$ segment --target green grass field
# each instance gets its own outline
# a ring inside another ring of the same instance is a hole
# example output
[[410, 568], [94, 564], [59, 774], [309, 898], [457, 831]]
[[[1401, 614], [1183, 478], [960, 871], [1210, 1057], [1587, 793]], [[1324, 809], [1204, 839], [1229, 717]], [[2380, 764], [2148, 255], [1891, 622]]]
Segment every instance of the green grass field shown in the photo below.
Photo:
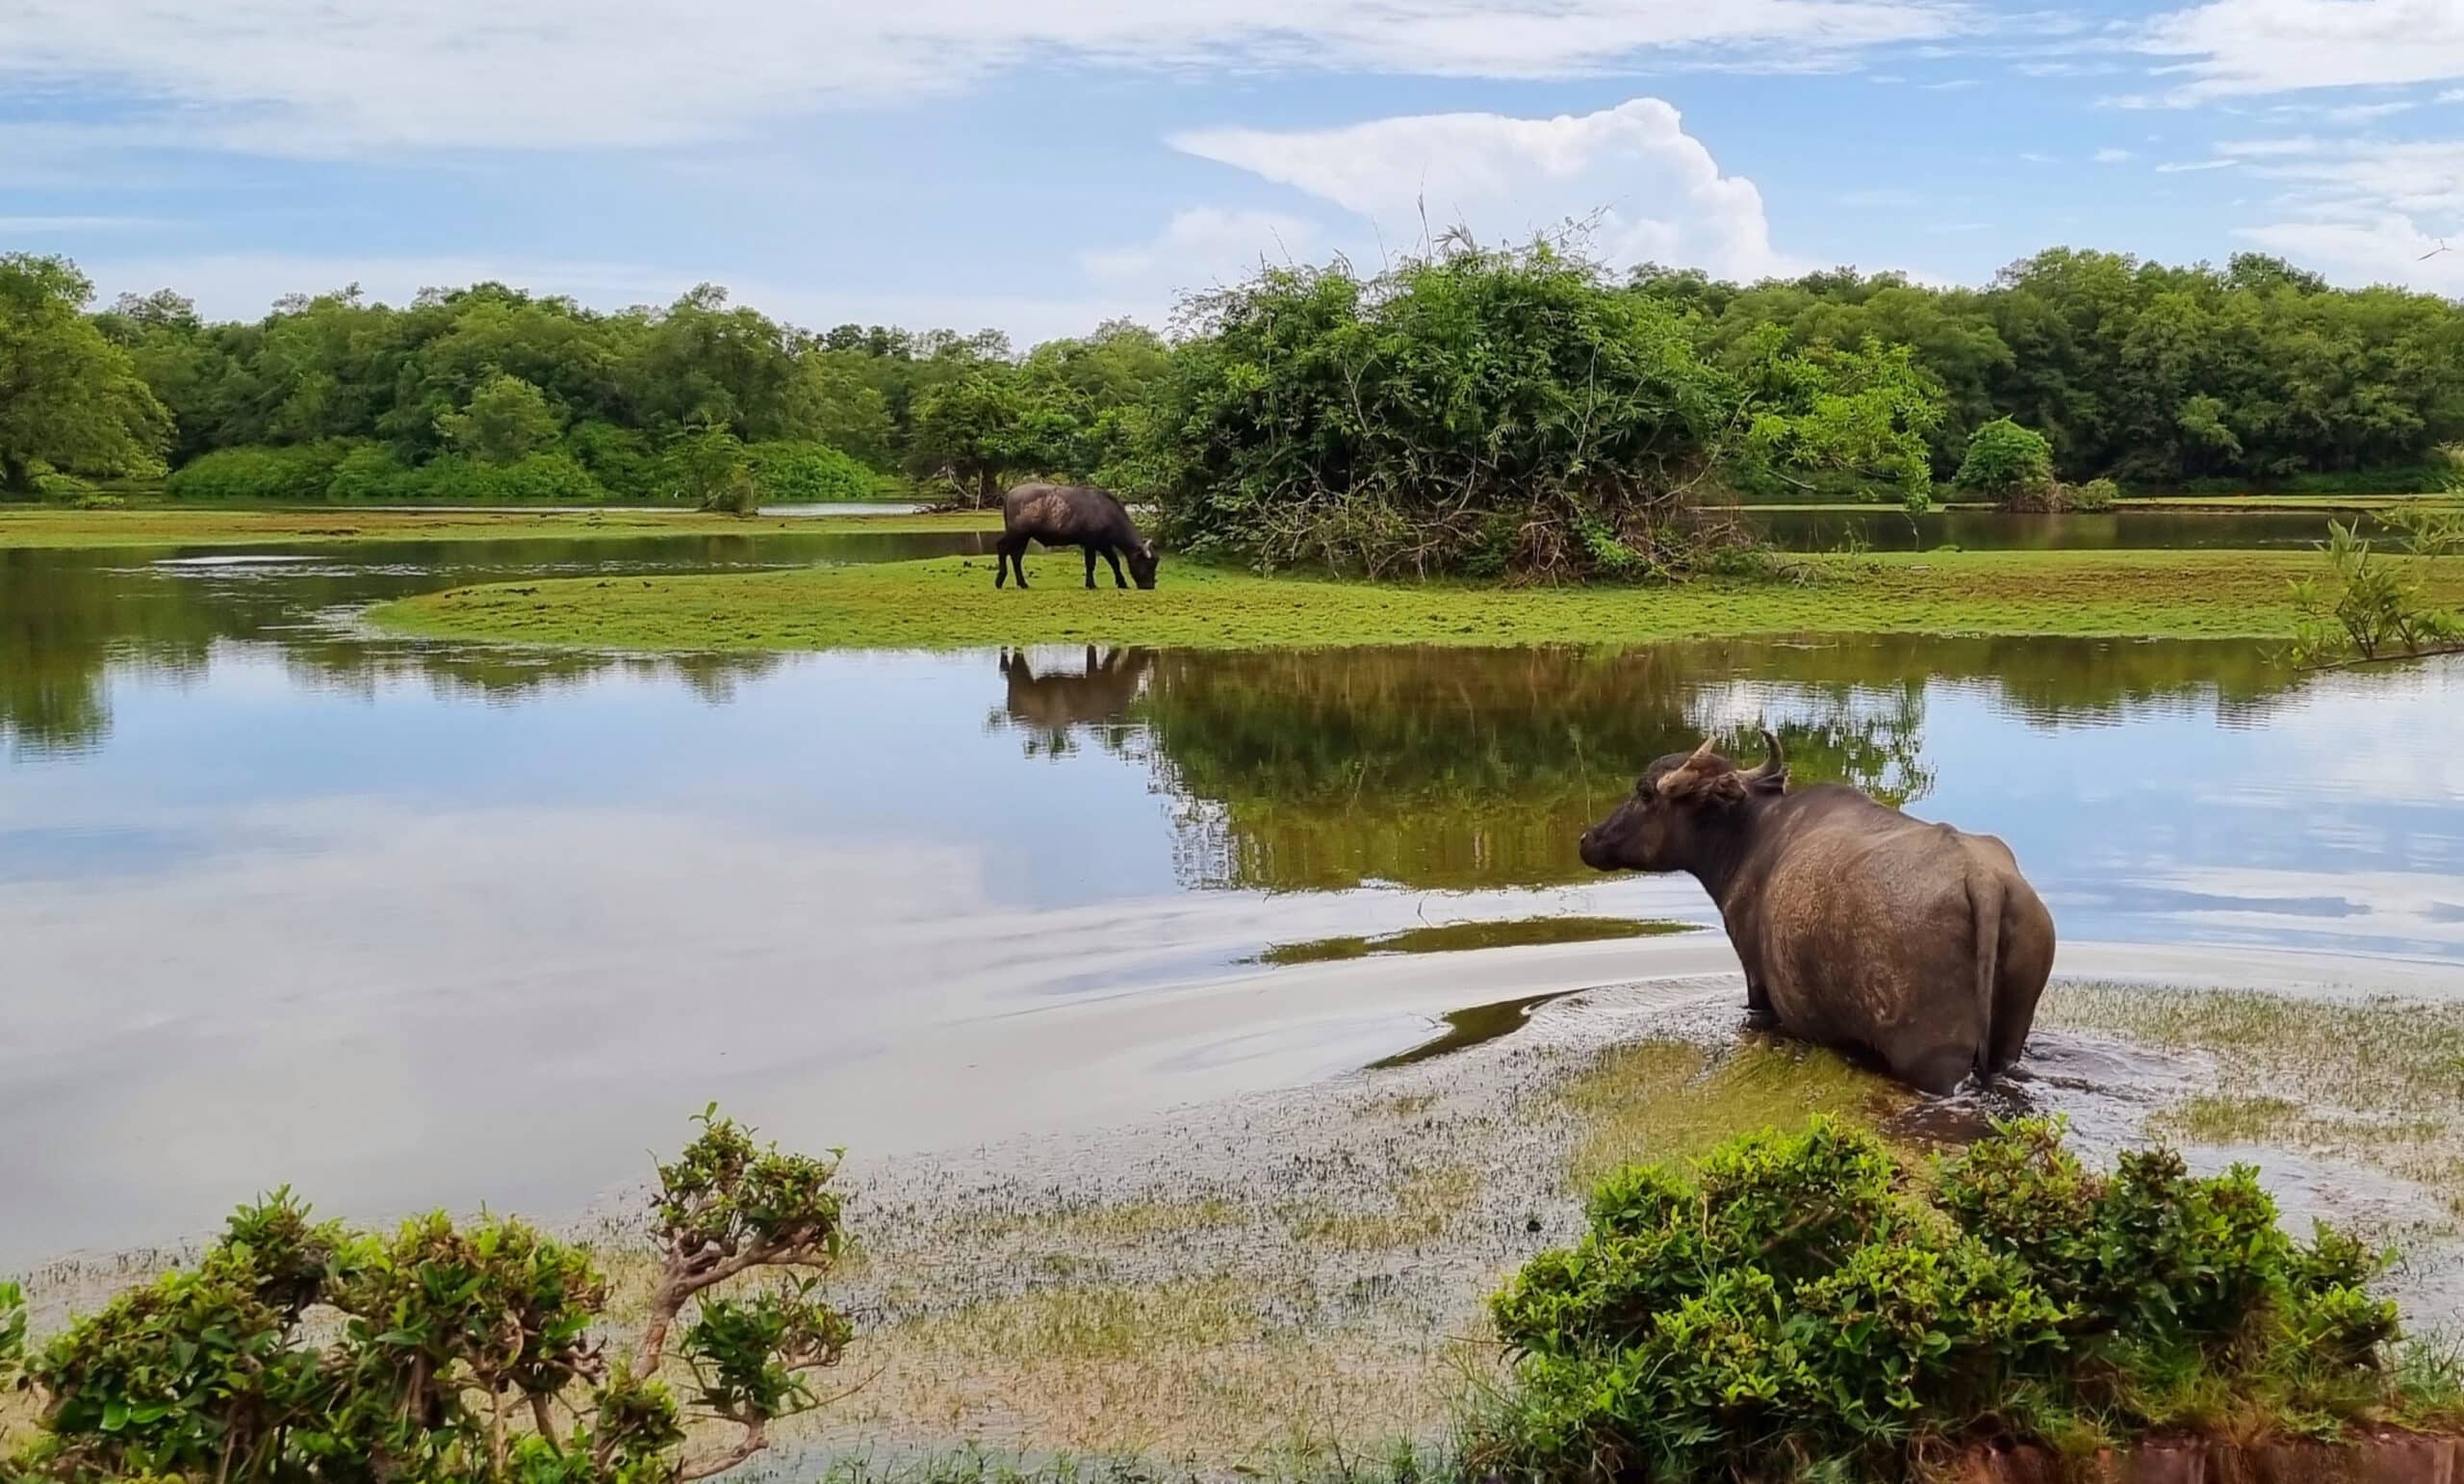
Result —
[[[1804, 559], [1808, 580], [1709, 578], [1676, 587], [1564, 588], [1384, 583], [1257, 575], [1168, 562], [1157, 591], [1085, 590], [1075, 553], [1030, 557], [1031, 591], [993, 589], [991, 557], [959, 557], [878, 565], [667, 577], [577, 578], [477, 586], [402, 600], [372, 609], [372, 622], [392, 631], [431, 637], [643, 651], [966, 648], [1029, 643], [1092, 643], [1209, 648], [1322, 647], [1404, 643], [1496, 646], [1552, 643], [1599, 644], [1758, 633], [1896, 632], [2286, 639], [2296, 627], [2288, 580], [2316, 569], [2319, 558], [2303, 551], [1958, 551]], [[2464, 598], [2464, 563], [2433, 588], [2443, 601]]]

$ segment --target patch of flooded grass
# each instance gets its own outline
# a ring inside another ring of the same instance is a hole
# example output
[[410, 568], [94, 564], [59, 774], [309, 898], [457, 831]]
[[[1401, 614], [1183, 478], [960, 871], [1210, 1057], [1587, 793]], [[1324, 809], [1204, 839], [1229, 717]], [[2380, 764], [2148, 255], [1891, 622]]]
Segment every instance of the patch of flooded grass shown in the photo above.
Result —
[[1670, 920], [1568, 915], [1475, 921], [1416, 928], [1377, 936], [1339, 936], [1277, 945], [1257, 956], [1255, 961], [1278, 966], [1357, 959], [1375, 955], [1442, 953], [1663, 935], [1703, 930], [1702, 925]]
[[2112, 1035], [2158, 1047], [2202, 1053], [2214, 1062], [2216, 1085], [2157, 1114], [2154, 1131], [2201, 1144], [2277, 1146], [2362, 1164], [2426, 1186], [2464, 1217], [2464, 1006], [2394, 997], [2327, 1001], [2268, 993], [2093, 984], [2055, 986], [2040, 1009], [2040, 1024]]
[[[1443, 1420], [1448, 1397], [1423, 1356], [1383, 1342], [1381, 1330], [1282, 1322], [1270, 1285], [1250, 1277], [1216, 1277], [1138, 1285], [1062, 1283], [893, 1325], [860, 1341], [848, 1363], [873, 1372], [873, 1382], [830, 1419], [833, 1432], [860, 1437], [869, 1428], [1028, 1444], [1037, 1448], [1223, 1460], [1267, 1458], [1315, 1430], [1349, 1437], [1367, 1418], [1405, 1434], [1426, 1433]], [[1464, 1364], [1480, 1364], [1466, 1345]]]
[[1416, 1172], [1397, 1186], [1391, 1209], [1324, 1202], [1287, 1203], [1275, 1211], [1300, 1244], [1356, 1251], [1408, 1247], [1439, 1241], [1470, 1210], [1483, 1184], [1477, 1171], [1467, 1165], [1455, 1164]]
[[1797, 1128], [1817, 1113], [1878, 1125], [1915, 1101], [1917, 1095], [1826, 1050], [1774, 1040], [1753, 1039], [1725, 1052], [1683, 1041], [1655, 1040], [1611, 1049], [1565, 1086], [1560, 1095], [1583, 1126], [1568, 1154], [1568, 1180], [1584, 1192], [1627, 1164], [1693, 1160], [1739, 1132], [1771, 1127]]

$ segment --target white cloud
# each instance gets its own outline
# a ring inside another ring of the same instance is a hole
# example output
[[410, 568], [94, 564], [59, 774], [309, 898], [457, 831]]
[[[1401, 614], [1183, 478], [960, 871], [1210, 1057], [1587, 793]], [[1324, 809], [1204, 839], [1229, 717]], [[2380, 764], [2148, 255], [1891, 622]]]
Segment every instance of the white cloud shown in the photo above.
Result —
[[2157, 173], [2182, 173], [2205, 171], [2232, 167], [2238, 163], [2231, 160], [2209, 160], [2191, 162], [2167, 162], [2156, 165], [2154, 168]]
[[1972, 78], [1959, 78], [1917, 85], [1924, 90], [1943, 91], [1970, 90], [1979, 86], [1979, 80]]
[[2097, 164], [2116, 164], [2127, 162], [2135, 157], [2134, 152], [2130, 150], [2117, 147], [2104, 147], [2094, 151], [2092, 158]]
[[0, 216], [0, 233], [39, 234], [131, 230], [149, 228], [165, 224], [159, 218], [137, 217], [101, 216]]
[[1836, 64], [1862, 47], [1950, 35], [1964, 16], [1955, 0], [1370, 0], [1352, 6], [1296, 0], [706, 0], [686, 15], [665, 0], [228, 0], [169, 6], [154, 0], [14, 0], [0, 9], [0, 78], [37, 86], [66, 84], [163, 103], [172, 142], [285, 154], [342, 155], [385, 148], [634, 146], [731, 136], [781, 115], [949, 90], [1025, 64], [1349, 71], [1539, 79], [1628, 69], [1646, 57], [1712, 65], [1791, 68]]
[[1314, 223], [1283, 214], [1207, 207], [1179, 211], [1158, 236], [1146, 242], [1081, 252], [1079, 262], [1090, 277], [1103, 284], [1159, 294], [1167, 300], [1182, 293], [1243, 280], [1254, 274], [1263, 262], [1284, 263], [1304, 261], [1319, 231]]
[[1471, 113], [1396, 117], [1322, 131], [1204, 130], [1172, 136], [1174, 147], [1286, 184], [1368, 219], [1390, 247], [1419, 243], [1425, 233], [1465, 226], [1484, 242], [1519, 240], [1576, 221], [1588, 223], [1590, 247], [1615, 264], [1654, 260], [1748, 278], [1802, 271], [1805, 265], [1772, 248], [1761, 195], [1750, 180], [1723, 174], [1706, 146], [1683, 130], [1678, 111], [1659, 99], [1638, 98], [1599, 113], [1541, 119]]
[[2335, 275], [2349, 280], [2399, 284], [2451, 294], [2464, 294], [2464, 251], [2449, 250], [2445, 240], [2426, 233], [2407, 216], [2389, 214], [2364, 220], [2279, 222], [2243, 230], [2240, 235], [2269, 249], [2314, 264], [2344, 270]]
[[2450, 0], [2215, 0], [2157, 17], [2139, 32], [2133, 44], [2150, 54], [2178, 59], [2167, 70], [2184, 78], [2166, 101], [2189, 104], [2224, 96], [2290, 91], [2315, 88], [2424, 83], [2464, 77], [2464, 8]]
[[2021, 160], [2031, 163], [2043, 165], [2059, 163], [2057, 157], [2045, 153], [2034, 151], [2022, 151], [2019, 156]]

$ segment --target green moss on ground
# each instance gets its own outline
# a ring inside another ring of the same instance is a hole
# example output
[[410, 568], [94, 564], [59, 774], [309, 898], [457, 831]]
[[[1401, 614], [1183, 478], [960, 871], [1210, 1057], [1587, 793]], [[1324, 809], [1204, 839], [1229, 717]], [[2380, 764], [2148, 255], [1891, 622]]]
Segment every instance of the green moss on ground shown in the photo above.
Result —
[[[931, 649], [1087, 642], [1196, 648], [1323, 647], [1403, 643], [1506, 646], [1545, 643], [1615, 644], [1681, 637], [1764, 633], [1892, 632], [2286, 639], [2296, 627], [2287, 582], [2317, 568], [2318, 558], [2302, 551], [1946, 551], [1803, 559], [1807, 581], [1712, 577], [1675, 587], [1558, 588], [1348, 581], [1298, 576], [1271, 576], [1168, 562], [1157, 591], [1085, 590], [1074, 553], [1029, 558], [1038, 584], [1028, 592], [992, 588], [992, 557], [962, 557], [863, 566], [662, 577], [581, 578], [477, 586], [401, 600], [372, 610], [378, 627], [416, 636], [644, 651], [729, 651], [850, 648]], [[2464, 596], [2464, 564], [2433, 595], [2451, 601]]]
[[998, 529], [999, 514], [877, 516], [854, 515], [741, 518], [698, 512], [557, 508], [516, 511], [414, 511], [332, 508], [153, 507], [97, 510], [34, 506], [0, 510], [0, 547], [59, 549], [326, 544], [370, 541], [479, 541], [531, 537], [618, 539], [694, 535], [842, 535], [854, 532], [901, 533]]

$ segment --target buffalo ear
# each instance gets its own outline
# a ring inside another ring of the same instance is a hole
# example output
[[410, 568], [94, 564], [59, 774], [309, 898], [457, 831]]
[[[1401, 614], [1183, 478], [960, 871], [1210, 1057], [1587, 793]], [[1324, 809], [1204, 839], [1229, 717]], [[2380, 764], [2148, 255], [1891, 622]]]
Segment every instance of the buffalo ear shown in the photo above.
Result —
[[1747, 778], [1712, 753], [1712, 743], [1707, 739], [1684, 762], [1661, 776], [1656, 790], [1671, 802], [1728, 806], [1741, 801], [1747, 793]]

